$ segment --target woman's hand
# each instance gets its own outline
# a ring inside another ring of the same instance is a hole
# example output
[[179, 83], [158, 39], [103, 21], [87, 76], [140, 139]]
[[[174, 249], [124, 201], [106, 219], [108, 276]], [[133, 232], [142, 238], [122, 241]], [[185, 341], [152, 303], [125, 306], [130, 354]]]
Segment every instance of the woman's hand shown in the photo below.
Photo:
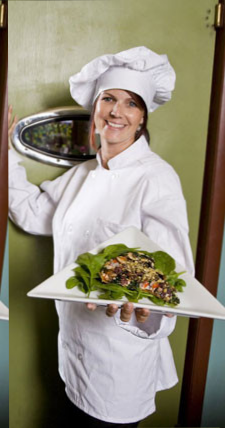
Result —
[[[137, 322], [142, 323], [146, 322], [150, 314], [150, 310], [145, 308], [138, 308], [134, 309], [133, 303], [129, 302], [123, 305], [121, 309], [121, 313], [120, 317], [122, 321], [127, 322], [129, 322], [131, 318], [133, 312], [135, 309], [135, 313], [137, 321]], [[110, 317], [111, 317], [115, 315], [119, 308], [116, 304], [109, 304], [108, 306], [107, 304], [106, 315]], [[86, 306], [89, 310], [93, 311], [97, 309], [97, 305], [93, 303], [87, 303]], [[167, 313], [168, 314], [163, 314], [169, 318], [171, 318], [175, 315], [171, 314]]]
[[[138, 322], [143, 323], [147, 320], [150, 314], [150, 310], [148, 309], [142, 308], [138, 308], [134, 309], [134, 305], [130, 302], [128, 302], [123, 305], [121, 309], [121, 313], [120, 317], [122, 321], [127, 322], [129, 322], [131, 318], [133, 312], [135, 309], [135, 312], [136, 318]], [[115, 315], [119, 308], [116, 304], [109, 304], [108, 306], [107, 304], [106, 315], [110, 317], [111, 317]], [[86, 305], [88, 309], [93, 311], [97, 309], [97, 305], [92, 303], [87, 303]]]
[[18, 117], [16, 114], [12, 121], [12, 116], [13, 108], [11, 104], [8, 108], [8, 132], [9, 144], [9, 148], [11, 148], [11, 143], [10, 138], [13, 132], [18, 121]]

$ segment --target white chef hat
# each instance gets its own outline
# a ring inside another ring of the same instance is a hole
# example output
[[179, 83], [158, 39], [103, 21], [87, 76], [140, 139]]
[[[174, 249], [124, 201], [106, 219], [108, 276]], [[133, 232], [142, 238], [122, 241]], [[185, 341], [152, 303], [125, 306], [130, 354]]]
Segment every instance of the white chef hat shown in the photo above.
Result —
[[98, 95], [103, 91], [109, 89], [120, 89], [132, 91], [140, 96], [144, 101], [149, 112], [152, 112], [167, 101], [171, 99], [171, 93], [174, 88], [176, 76], [173, 68], [170, 64], [166, 55], [159, 55], [145, 47], [143, 46], [133, 48], [114, 54], [107, 54], [96, 58], [84, 66], [80, 72], [70, 77], [69, 81], [71, 95], [76, 102], [88, 110], [91, 110], [93, 104]]

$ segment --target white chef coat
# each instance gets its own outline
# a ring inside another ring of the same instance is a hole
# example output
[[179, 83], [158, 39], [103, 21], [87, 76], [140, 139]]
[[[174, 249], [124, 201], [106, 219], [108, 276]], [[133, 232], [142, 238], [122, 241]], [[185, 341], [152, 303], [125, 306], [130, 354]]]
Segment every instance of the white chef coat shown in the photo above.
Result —
[[[191, 273], [193, 273], [193, 261], [189, 242], [186, 206], [179, 179], [173, 168], [152, 151], [143, 136], [127, 149], [107, 162], [109, 170], [102, 167], [100, 155], [95, 159], [77, 165], [52, 182], [46, 181], [39, 188], [27, 181], [24, 168], [18, 164], [21, 160], [15, 152], [10, 151], [9, 198], [10, 218], [25, 231], [34, 234], [53, 235], [54, 243], [54, 272], [57, 272], [75, 260], [80, 253], [88, 251], [117, 233], [130, 226], [136, 226], [172, 256]], [[171, 350], [167, 336], [172, 332], [175, 326], [176, 317], [171, 318], [158, 314], [152, 314], [144, 324], [137, 322], [134, 314], [129, 322], [121, 322], [119, 310], [113, 318], [106, 317], [104, 307], [99, 307], [93, 312], [89, 311], [83, 303], [56, 302], [60, 329], [58, 338], [59, 372], [66, 385], [66, 392], [71, 401], [88, 414], [102, 420], [117, 423], [128, 423], [143, 419], [155, 411], [155, 395], [157, 391], [169, 388], [176, 384], [178, 380]]]

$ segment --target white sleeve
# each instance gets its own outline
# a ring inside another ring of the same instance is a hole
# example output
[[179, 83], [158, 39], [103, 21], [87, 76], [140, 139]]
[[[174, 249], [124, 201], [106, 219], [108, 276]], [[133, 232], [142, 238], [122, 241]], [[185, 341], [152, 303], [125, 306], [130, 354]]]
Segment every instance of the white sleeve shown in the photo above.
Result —
[[[156, 176], [155, 180], [149, 181], [146, 187], [145, 196], [143, 202], [142, 229], [147, 236], [169, 254], [191, 274], [194, 275], [194, 263], [189, 238], [189, 231], [186, 204], [182, 191], [179, 178], [172, 168], [168, 168], [166, 172]], [[154, 199], [150, 196], [154, 193]], [[152, 191], [154, 187], [155, 192]]]
[[[194, 275], [194, 264], [188, 234], [189, 233], [186, 206], [179, 179], [175, 172], [170, 167], [166, 172], [162, 173], [152, 180], [146, 180], [146, 186], [143, 200], [142, 223], [142, 231], [153, 241], [166, 251], [190, 273]], [[120, 310], [115, 314], [115, 320], [118, 325], [131, 333], [143, 338], [158, 339], [168, 336], [174, 330], [177, 317], [169, 318], [164, 315], [157, 314], [152, 313], [145, 323], [137, 323], [134, 312], [129, 323], [120, 321]]]
[[60, 198], [73, 173], [73, 168], [53, 181], [46, 181], [39, 187], [31, 183], [27, 179], [26, 172], [24, 167], [20, 165], [21, 159], [14, 150], [10, 149], [9, 154], [9, 216], [12, 221], [26, 232], [33, 234], [48, 235], [52, 235], [52, 220]]
[[136, 321], [135, 310], [133, 313], [131, 318], [129, 322], [125, 322], [120, 319], [120, 312], [121, 312], [120, 308], [114, 316], [115, 321], [117, 325], [125, 330], [130, 333], [141, 338], [146, 339], [160, 339], [169, 336], [173, 331], [175, 327], [176, 321], [176, 316], [170, 318], [165, 316], [158, 313], [150, 313], [150, 315], [145, 323], [140, 323]]

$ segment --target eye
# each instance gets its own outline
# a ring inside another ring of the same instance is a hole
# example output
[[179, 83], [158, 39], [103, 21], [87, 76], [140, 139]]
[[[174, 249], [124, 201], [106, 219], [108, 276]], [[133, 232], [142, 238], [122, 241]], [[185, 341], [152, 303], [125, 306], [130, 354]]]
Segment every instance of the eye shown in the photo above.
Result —
[[108, 96], [106, 96], [101, 99], [107, 102], [109, 102], [113, 100], [113, 98]]
[[135, 101], [131, 100], [130, 102], [129, 100], [129, 106], [132, 107], [138, 107]]

